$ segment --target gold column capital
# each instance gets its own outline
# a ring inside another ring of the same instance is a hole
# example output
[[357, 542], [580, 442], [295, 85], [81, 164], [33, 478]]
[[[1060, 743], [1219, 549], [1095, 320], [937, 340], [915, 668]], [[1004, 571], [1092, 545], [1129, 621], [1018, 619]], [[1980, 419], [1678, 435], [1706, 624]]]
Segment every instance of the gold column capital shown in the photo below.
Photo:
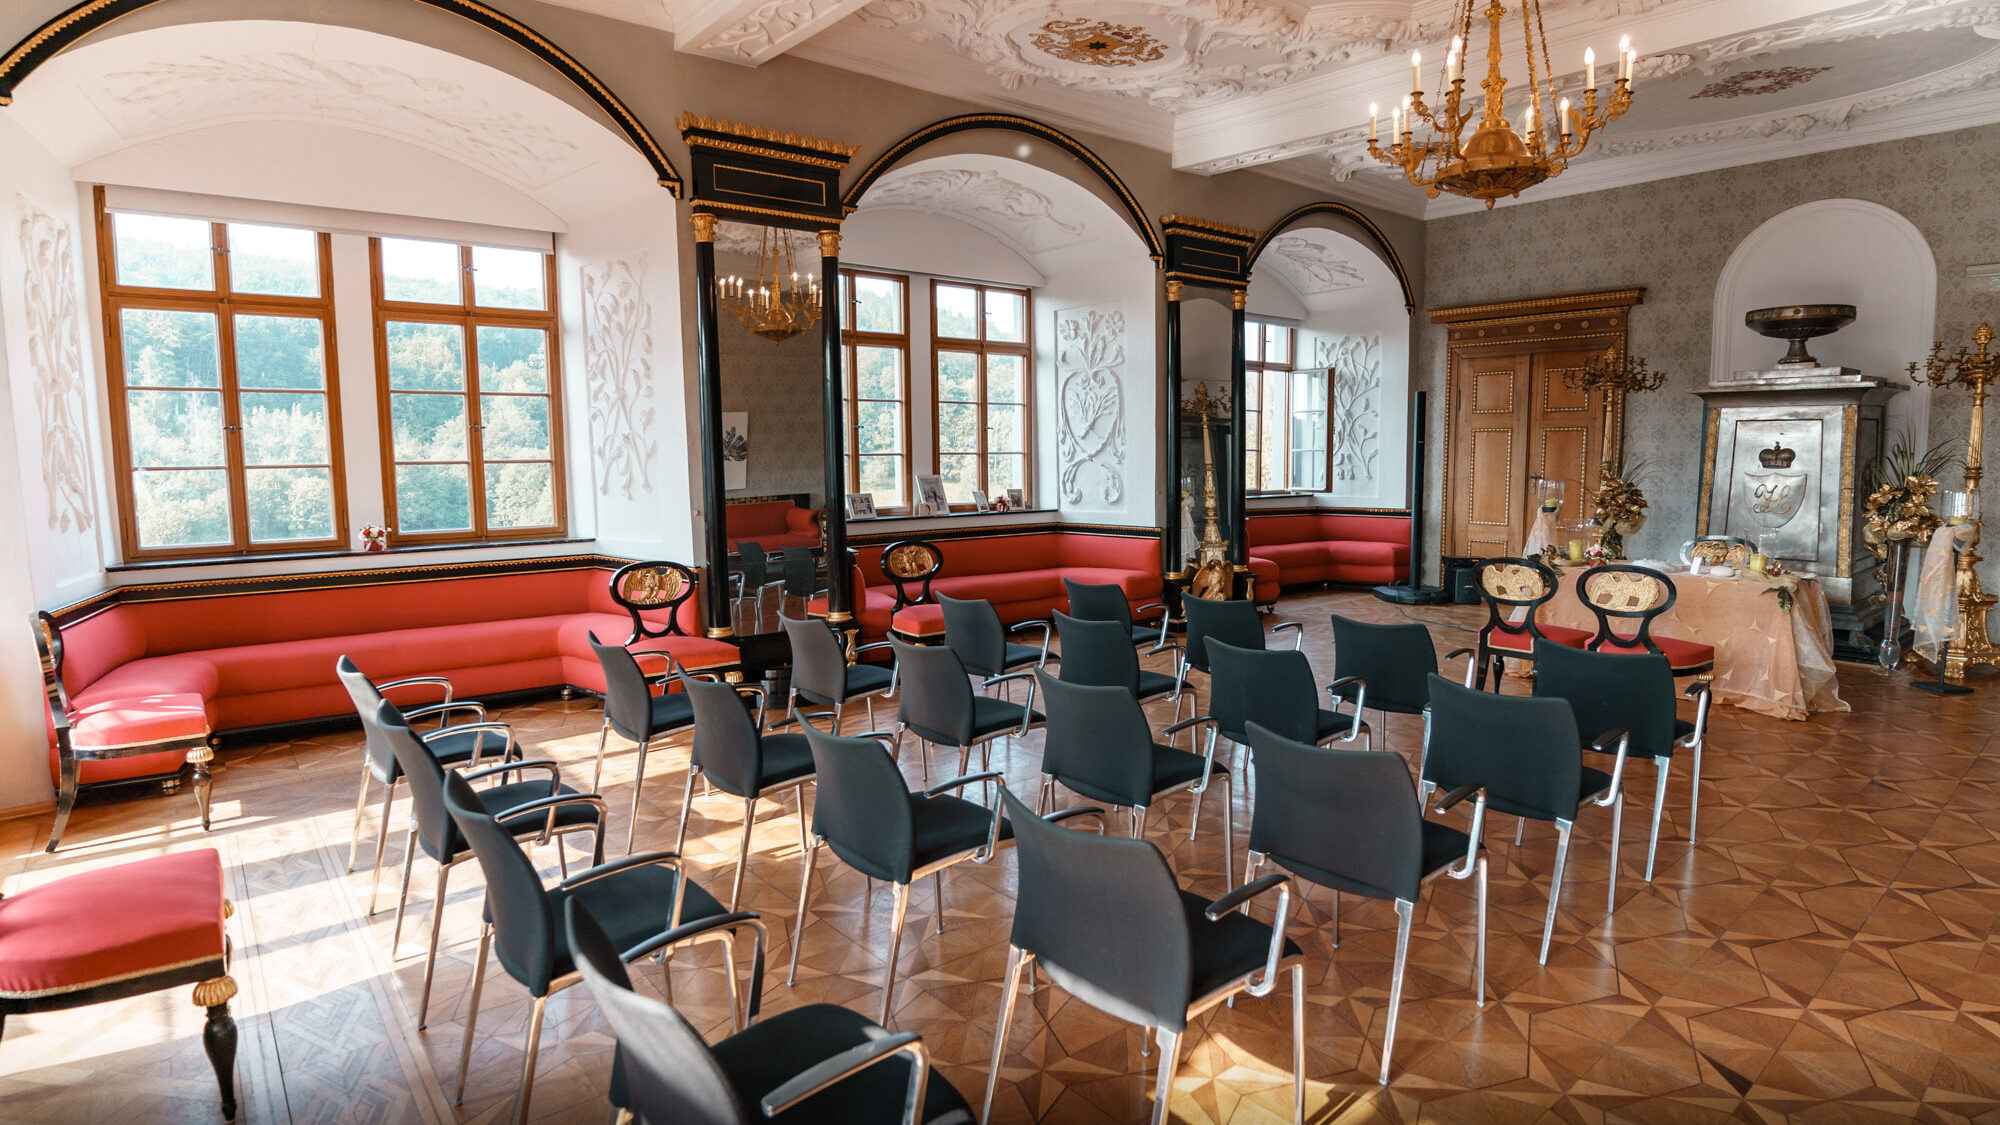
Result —
[[714, 214], [705, 212], [696, 212], [691, 217], [691, 224], [693, 229], [695, 241], [699, 243], [713, 243], [716, 238], [717, 218]]
[[1166, 300], [1170, 302], [1180, 302], [1183, 298], [1183, 281], [1172, 279], [1165, 282], [1165, 290]]
[[838, 257], [840, 245], [840, 232], [836, 229], [826, 229], [818, 232], [818, 239], [822, 258], [831, 258]]
[[1233, 310], [1242, 311], [1247, 307], [1247, 290], [1243, 289], [1231, 290], [1231, 306]]

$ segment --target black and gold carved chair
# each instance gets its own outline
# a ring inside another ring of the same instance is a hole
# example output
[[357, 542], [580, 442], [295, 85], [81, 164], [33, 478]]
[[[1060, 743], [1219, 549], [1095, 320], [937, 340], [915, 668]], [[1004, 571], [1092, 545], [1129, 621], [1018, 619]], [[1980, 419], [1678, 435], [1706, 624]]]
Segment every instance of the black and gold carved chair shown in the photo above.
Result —
[[[41, 611], [32, 622], [40, 660], [58, 770], [58, 797], [55, 817], [45, 852], [56, 851], [81, 788], [98, 784], [176, 783], [189, 766], [203, 830], [209, 830], [211, 817], [210, 726], [202, 696], [194, 694], [156, 694], [102, 701], [79, 708], [73, 706], [62, 678], [63, 644], [60, 628], [53, 615]], [[152, 759], [133, 774], [122, 769], [100, 783], [85, 777], [85, 764], [140, 759]]]
[[[1652, 633], [1652, 623], [1672, 608], [1678, 593], [1670, 577], [1648, 568], [1621, 564], [1594, 568], [1581, 575], [1576, 595], [1597, 619], [1598, 629], [1583, 647], [1594, 652], [1664, 655], [1676, 676], [1698, 675], [1714, 668], [1715, 648], [1710, 645]], [[1635, 633], [1619, 633], [1618, 623], [1637, 621]]]
[[[940, 547], [933, 542], [919, 539], [902, 539], [886, 545], [881, 556], [881, 568], [895, 588], [895, 609], [933, 602], [931, 582], [942, 569], [944, 556]], [[909, 592], [912, 585], [917, 588], [914, 596]]]
[[[610, 580], [610, 596], [632, 616], [633, 631], [623, 644], [630, 645], [643, 640], [683, 634], [677, 612], [682, 603], [692, 596], [696, 589], [694, 572], [685, 565], [668, 561], [643, 561], [627, 564], [614, 572]], [[667, 622], [663, 627], [653, 628], [641, 616], [642, 611], [664, 616]]]
[[1723, 565], [1740, 569], [1748, 565], [1750, 557], [1757, 548], [1748, 540], [1740, 537], [1723, 535], [1711, 535], [1688, 540], [1681, 546], [1680, 561], [1689, 565], [1699, 560], [1706, 566]]
[[1537, 623], [1535, 614], [1560, 589], [1556, 573], [1541, 563], [1527, 558], [1498, 557], [1481, 561], [1476, 568], [1478, 593], [1488, 609], [1489, 621], [1479, 631], [1477, 653], [1466, 674], [1466, 686], [1484, 689], [1489, 672], [1494, 678], [1494, 691], [1499, 689], [1508, 659], [1532, 662], [1535, 643], [1542, 640], [1572, 648], [1582, 648], [1592, 635], [1586, 630]]

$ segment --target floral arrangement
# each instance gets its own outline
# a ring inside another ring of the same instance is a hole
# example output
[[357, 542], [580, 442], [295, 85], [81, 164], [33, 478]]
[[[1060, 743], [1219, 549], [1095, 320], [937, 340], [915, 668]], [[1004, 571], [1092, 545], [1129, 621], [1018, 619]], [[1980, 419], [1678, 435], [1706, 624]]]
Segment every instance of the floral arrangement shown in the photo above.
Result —
[[360, 531], [364, 551], [377, 552], [386, 550], [386, 542], [389, 529], [381, 525], [370, 524], [362, 527]]
[[1936, 480], [1929, 475], [1914, 474], [1906, 476], [1899, 484], [1883, 483], [1871, 493], [1864, 504], [1864, 537], [1872, 547], [1881, 546], [1890, 541], [1911, 539], [1926, 540], [1943, 521], [1929, 508], [1929, 499], [1939, 491]]
[[1584, 551], [1584, 558], [1587, 565], [1595, 567], [1605, 565], [1623, 555], [1613, 555], [1612, 550], [1606, 543], [1613, 533], [1608, 533], [1598, 541], [1587, 546]]
[[1597, 487], [1588, 493], [1594, 505], [1593, 516], [1601, 534], [1592, 549], [1601, 548], [1608, 559], [1624, 558], [1623, 536], [1636, 533], [1644, 525], [1647, 502], [1636, 481], [1644, 465], [1634, 465], [1629, 472], [1607, 460], [1601, 467]]
[[1800, 583], [1800, 576], [1781, 570], [1773, 559], [1761, 574], [1748, 570], [1741, 572], [1743, 577], [1759, 579], [1767, 583], [1769, 587], [1766, 592], [1776, 595], [1781, 610], [1787, 613], [1793, 612], [1796, 591]]

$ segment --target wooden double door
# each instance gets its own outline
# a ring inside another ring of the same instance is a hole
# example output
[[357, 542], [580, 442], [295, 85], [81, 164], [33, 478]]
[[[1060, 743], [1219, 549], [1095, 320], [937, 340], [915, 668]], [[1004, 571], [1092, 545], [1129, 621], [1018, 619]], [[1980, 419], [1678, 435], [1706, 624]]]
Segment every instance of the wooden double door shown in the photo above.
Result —
[[[1622, 417], [1622, 397], [1571, 388], [1563, 377], [1611, 349], [1622, 357], [1628, 309], [1642, 290], [1601, 295], [1624, 303], [1581, 310], [1559, 307], [1543, 317], [1518, 315], [1526, 302], [1505, 306], [1512, 315], [1503, 320], [1454, 316], [1483, 309], [1433, 310], [1433, 319], [1449, 324], [1443, 554], [1478, 558], [1519, 554], [1533, 520], [1537, 479], [1561, 480], [1565, 490], [1559, 521], [1587, 519], [1592, 507], [1585, 489], [1595, 489], [1608, 440], [1616, 451]], [[1547, 299], [1550, 303], [1579, 302], [1599, 294]]]

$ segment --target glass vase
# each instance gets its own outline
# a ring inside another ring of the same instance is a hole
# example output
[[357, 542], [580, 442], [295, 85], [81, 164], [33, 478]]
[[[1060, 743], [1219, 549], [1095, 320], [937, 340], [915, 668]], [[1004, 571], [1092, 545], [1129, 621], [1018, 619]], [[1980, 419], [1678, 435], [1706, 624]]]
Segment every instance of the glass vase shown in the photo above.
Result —
[[1894, 672], [1900, 665], [1904, 651], [1902, 643], [1903, 620], [1902, 605], [1906, 563], [1910, 547], [1909, 539], [1894, 539], [1887, 542], [1889, 579], [1884, 609], [1883, 638], [1877, 648], [1877, 663], [1885, 671]]

